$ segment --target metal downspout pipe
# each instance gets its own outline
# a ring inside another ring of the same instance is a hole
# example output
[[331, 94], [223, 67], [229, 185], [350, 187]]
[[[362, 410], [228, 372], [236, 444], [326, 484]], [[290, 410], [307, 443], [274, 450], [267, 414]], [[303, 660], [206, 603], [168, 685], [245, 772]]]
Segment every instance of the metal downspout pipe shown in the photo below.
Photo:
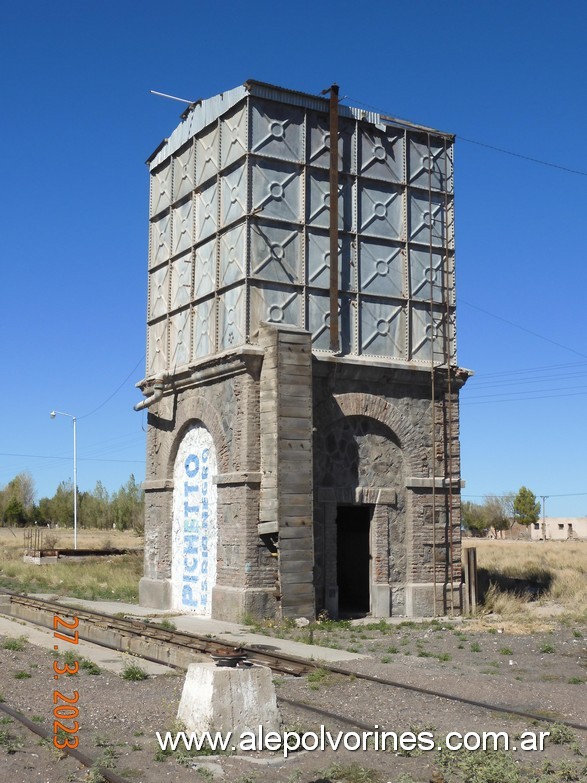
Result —
[[156, 378], [152, 388], [146, 392], [147, 395], [145, 399], [133, 406], [134, 411], [140, 411], [149, 407], [158, 401], [162, 398], [165, 386], [165, 382], [169, 375], [165, 372]]

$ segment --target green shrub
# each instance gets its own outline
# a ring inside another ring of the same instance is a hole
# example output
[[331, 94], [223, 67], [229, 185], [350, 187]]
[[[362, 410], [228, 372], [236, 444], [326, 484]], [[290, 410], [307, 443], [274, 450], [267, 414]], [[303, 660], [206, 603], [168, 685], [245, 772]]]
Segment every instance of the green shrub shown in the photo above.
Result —
[[25, 648], [28, 641], [27, 637], [21, 636], [17, 638], [11, 637], [6, 638], [2, 644], [2, 648], [13, 651], [23, 651]]
[[127, 661], [124, 666], [121, 676], [124, 679], [128, 681], [140, 681], [148, 678], [148, 674], [138, 663], [131, 661]]

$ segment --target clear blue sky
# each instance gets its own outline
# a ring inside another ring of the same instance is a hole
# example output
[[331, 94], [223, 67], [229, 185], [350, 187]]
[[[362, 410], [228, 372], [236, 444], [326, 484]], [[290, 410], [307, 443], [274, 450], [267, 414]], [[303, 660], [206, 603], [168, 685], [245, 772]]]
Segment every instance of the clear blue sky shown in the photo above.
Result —
[[[516, 490], [523, 484], [548, 497], [548, 515], [587, 515], [585, 406], [587, 389], [585, 201], [587, 182], [585, 73], [586, 7], [583, 2], [456, 0], [290, 2], [123, 1], [27, 2], [4, 4], [0, 32], [2, 167], [2, 290], [3, 416], [0, 445], [0, 486], [24, 469], [35, 477], [38, 497], [52, 494], [60, 480], [72, 477], [72, 422], [48, 417], [52, 408], [78, 415], [78, 485], [91, 490], [98, 479], [114, 490], [131, 474], [144, 478], [144, 415], [131, 410], [141, 397], [133, 384], [144, 376], [148, 181], [145, 159], [178, 123], [182, 105], [149, 94], [150, 88], [192, 99], [211, 96], [252, 78], [315, 93], [337, 81], [346, 100], [456, 134], [457, 279], [459, 363], [476, 371], [462, 394], [462, 470], [467, 498]], [[573, 173], [491, 150], [470, 139], [581, 172]]]

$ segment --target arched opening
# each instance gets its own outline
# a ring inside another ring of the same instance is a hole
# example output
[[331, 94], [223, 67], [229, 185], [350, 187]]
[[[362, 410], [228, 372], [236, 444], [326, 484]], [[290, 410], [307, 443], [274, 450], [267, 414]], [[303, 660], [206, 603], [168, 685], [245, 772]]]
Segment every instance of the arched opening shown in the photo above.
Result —
[[217, 472], [217, 461], [216, 452], [211, 434], [201, 423], [193, 423], [185, 432], [176, 453], [173, 472], [172, 561], [172, 608], [204, 616], [211, 616], [212, 590], [216, 581], [218, 529], [217, 522], [217, 490], [211, 479]]

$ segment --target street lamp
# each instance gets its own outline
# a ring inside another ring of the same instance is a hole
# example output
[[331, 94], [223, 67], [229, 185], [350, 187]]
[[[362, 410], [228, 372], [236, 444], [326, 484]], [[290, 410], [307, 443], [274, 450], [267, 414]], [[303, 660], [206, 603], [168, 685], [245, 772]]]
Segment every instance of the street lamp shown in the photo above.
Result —
[[74, 549], [77, 549], [77, 457], [76, 434], [76, 417], [70, 414], [54, 410], [50, 412], [50, 416], [53, 420], [58, 414], [72, 419], [73, 423], [73, 461], [74, 465], [73, 472], [73, 487], [74, 509]]

